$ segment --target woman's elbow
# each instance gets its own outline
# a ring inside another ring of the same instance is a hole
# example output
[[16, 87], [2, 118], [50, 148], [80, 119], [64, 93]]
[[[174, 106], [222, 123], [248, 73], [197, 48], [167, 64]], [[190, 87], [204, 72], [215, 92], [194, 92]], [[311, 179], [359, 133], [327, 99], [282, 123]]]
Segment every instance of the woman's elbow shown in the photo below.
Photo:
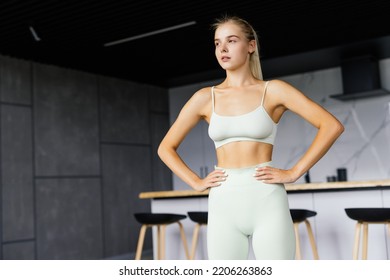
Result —
[[334, 133], [337, 139], [342, 133], [343, 133], [345, 129], [343, 124], [337, 120], [336, 121], [334, 125], [332, 125], [332, 126]]
[[161, 142], [158, 147], [157, 152], [158, 155], [160, 159], [164, 161], [165, 158], [171, 154], [171, 151], [175, 151], [176, 149], [174, 147], [170, 147], [170, 146], [163, 142]]
[[160, 159], [162, 159], [164, 156], [165, 150], [166, 150], [164, 146], [163, 144], [162, 146], [161, 142], [159, 146], [158, 145], [157, 153]]

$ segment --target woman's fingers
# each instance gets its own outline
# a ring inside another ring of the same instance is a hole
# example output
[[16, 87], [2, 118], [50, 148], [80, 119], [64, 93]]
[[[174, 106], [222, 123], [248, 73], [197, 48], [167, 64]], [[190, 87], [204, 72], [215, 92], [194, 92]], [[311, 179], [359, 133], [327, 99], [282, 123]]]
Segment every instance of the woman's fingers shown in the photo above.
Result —
[[262, 181], [266, 183], [290, 183], [294, 181], [291, 175], [289, 170], [284, 170], [268, 166], [264, 166], [266, 167], [260, 167], [255, 169], [255, 172], [254, 176], [257, 180]]
[[256, 168], [255, 171], [254, 177], [259, 180], [262, 180], [271, 179], [273, 175], [273, 172], [271, 168], [271, 167], [266, 166], [268, 167], [264, 167]]
[[215, 187], [221, 185], [221, 182], [225, 181], [227, 176], [226, 172], [224, 170], [216, 169], [207, 175], [205, 179], [204, 178], [205, 182], [206, 188], [213, 187]]
[[264, 167], [256, 168], [255, 177], [258, 180], [268, 183], [273, 183], [282, 181], [283, 173], [282, 175], [282, 170], [271, 167], [269, 166]]

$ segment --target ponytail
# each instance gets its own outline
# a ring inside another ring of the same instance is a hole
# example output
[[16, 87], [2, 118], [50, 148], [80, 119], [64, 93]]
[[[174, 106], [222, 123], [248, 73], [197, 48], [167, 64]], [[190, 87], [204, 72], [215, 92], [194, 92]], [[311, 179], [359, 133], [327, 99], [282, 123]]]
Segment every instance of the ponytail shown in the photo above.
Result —
[[255, 31], [251, 27], [254, 37], [254, 39], [256, 43], [255, 51], [250, 55], [250, 69], [253, 76], [260, 80], [263, 80], [263, 78], [260, 60], [259, 53], [258, 37]]

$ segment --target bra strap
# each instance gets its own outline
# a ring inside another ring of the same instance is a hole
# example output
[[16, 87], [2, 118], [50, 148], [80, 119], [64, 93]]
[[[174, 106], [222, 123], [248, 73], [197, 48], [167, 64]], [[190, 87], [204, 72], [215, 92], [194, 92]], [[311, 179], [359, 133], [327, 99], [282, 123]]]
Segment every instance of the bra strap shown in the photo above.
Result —
[[214, 86], [212, 86], [211, 90], [212, 104], [212, 112], [214, 112], [214, 105], [215, 107], [214, 102]]
[[266, 93], [267, 88], [269, 81], [268, 81], [265, 83], [264, 90], [261, 102], [261, 106], [263, 106], [264, 100]]

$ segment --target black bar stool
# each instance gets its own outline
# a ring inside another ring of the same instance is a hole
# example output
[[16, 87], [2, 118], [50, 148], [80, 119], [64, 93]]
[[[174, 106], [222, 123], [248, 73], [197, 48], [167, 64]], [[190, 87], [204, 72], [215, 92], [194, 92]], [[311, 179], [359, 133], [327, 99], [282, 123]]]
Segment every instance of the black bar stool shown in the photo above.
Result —
[[301, 251], [300, 247], [299, 228], [299, 224], [303, 222], [305, 223], [309, 238], [313, 254], [314, 259], [318, 260], [319, 258], [318, 252], [316, 244], [311, 226], [309, 221], [308, 218], [313, 217], [317, 215], [317, 212], [305, 209], [290, 209], [290, 211], [294, 226], [296, 241], [296, 259], [302, 259]]
[[353, 259], [358, 260], [360, 239], [361, 228], [363, 225], [362, 250], [362, 259], [367, 260], [368, 244], [368, 224], [383, 224], [387, 225], [388, 232], [390, 235], [390, 208], [346, 208], [345, 211], [348, 217], [352, 219], [357, 221], [355, 229], [355, 235], [353, 251]]
[[179, 225], [181, 237], [185, 251], [187, 259], [189, 259], [189, 255], [187, 243], [183, 226], [180, 221], [188, 217], [186, 215], [167, 213], [135, 213], [134, 216], [137, 221], [142, 224], [139, 235], [135, 259], [140, 261], [146, 232], [147, 228], [157, 226], [157, 260], [165, 259], [165, 230], [168, 225], [175, 223]]
[[206, 211], [193, 211], [187, 213], [189, 217], [192, 221], [196, 223], [194, 228], [192, 240], [191, 253], [190, 258], [192, 261], [195, 257], [196, 249], [199, 236], [199, 232], [202, 225], [207, 225], [208, 219], [208, 212]]

